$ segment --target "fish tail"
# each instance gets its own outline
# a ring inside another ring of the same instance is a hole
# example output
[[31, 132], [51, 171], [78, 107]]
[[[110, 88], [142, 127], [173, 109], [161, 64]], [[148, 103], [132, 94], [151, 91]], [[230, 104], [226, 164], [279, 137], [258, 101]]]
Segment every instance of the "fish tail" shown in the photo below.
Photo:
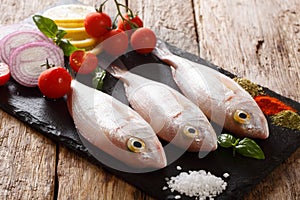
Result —
[[110, 65], [106, 70], [113, 76], [116, 78], [121, 79], [125, 76], [124, 75], [129, 71], [124, 67], [121, 67], [114, 65]]
[[157, 42], [155, 49], [153, 50], [153, 54], [158, 57], [158, 58], [163, 60], [166, 56], [168, 56], [172, 55], [172, 54], [169, 49], [168, 49], [166, 45], [163, 41], [158, 39]]
[[174, 68], [178, 68], [176, 66], [176, 63], [173, 62], [172, 58], [174, 58], [174, 54], [169, 50], [167, 46], [163, 41], [159, 40], [157, 40], [157, 42], [156, 46], [152, 52], [152, 53], [162, 61], [168, 64]]

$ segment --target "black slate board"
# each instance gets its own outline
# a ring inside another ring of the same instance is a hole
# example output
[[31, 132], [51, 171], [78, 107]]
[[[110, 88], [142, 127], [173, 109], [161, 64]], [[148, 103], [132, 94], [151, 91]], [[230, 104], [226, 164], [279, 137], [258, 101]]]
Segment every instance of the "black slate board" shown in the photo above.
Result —
[[[220, 148], [200, 160], [197, 153], [186, 153], [173, 163], [166, 168], [153, 172], [138, 174], [140, 173], [125, 173], [111, 168], [102, 164], [90, 154], [82, 143], [77, 133], [67, 109], [65, 99], [54, 100], [44, 99], [37, 88], [27, 88], [22, 86], [11, 80], [7, 85], [0, 87], [0, 107], [9, 114], [26, 123], [37, 130], [42, 134], [66, 146], [112, 173], [116, 175], [150, 195], [158, 199], [172, 199], [176, 193], [172, 193], [168, 190], [164, 191], [161, 189], [166, 185], [165, 177], [176, 176], [179, 172], [175, 166], [181, 166], [183, 171], [204, 169], [217, 176], [221, 176], [226, 172], [230, 173], [230, 177], [226, 179], [228, 186], [225, 192], [220, 195], [217, 199], [240, 199], [248, 191], [265, 177], [277, 166], [283, 161], [287, 159], [299, 146], [300, 142], [300, 132], [282, 128], [270, 124], [270, 137], [266, 140], [259, 140], [257, 141], [264, 151], [266, 158], [265, 160], [257, 160], [239, 156], [233, 157], [231, 151], [226, 149]], [[144, 63], [158, 63], [160, 61], [152, 55], [144, 56], [132, 52], [122, 58], [123, 62], [130, 67]], [[182, 51], [174, 47], [169, 47], [174, 53], [214, 68], [227, 75], [233, 77], [233, 75], [222, 69], [209, 63], [198, 57]], [[290, 105], [300, 111], [300, 104], [290, 99], [284, 97], [264, 88], [267, 94], [273, 96]], [[108, 75], [105, 80], [105, 89], [107, 93], [112, 93], [112, 86], [118, 81]], [[111, 160], [110, 156], [100, 152], [107, 160]], [[165, 69], [170, 69], [166, 65]], [[185, 199], [183, 195], [181, 199]]]
[[[73, 150], [90, 161], [100, 166], [157, 199], [173, 199], [177, 193], [171, 193], [170, 190], [161, 190], [166, 184], [165, 177], [175, 176], [181, 172], [176, 169], [176, 166], [181, 166], [183, 171], [203, 169], [209, 171], [213, 174], [221, 177], [227, 171], [231, 176], [227, 178], [223, 178], [228, 184], [227, 189], [216, 199], [241, 199], [243, 195], [263, 179], [277, 166], [289, 157], [300, 145], [300, 132], [279, 127], [269, 124], [270, 132], [270, 137], [266, 140], [256, 140], [262, 148], [266, 156], [266, 160], [258, 160], [242, 157], [238, 155], [233, 158], [231, 150], [220, 148], [200, 160], [197, 153], [186, 153], [177, 160], [165, 168], [157, 171], [145, 173], [127, 173], [113, 169], [108, 166], [104, 165], [92, 156], [84, 145], [76, 131], [71, 117], [68, 112], [65, 99], [54, 100], [45, 99], [37, 88], [27, 88], [17, 84], [14, 80], [10, 80], [6, 85], [0, 87], [0, 108], [20, 120], [28, 124], [37, 130], [42, 134], [60, 143]], [[145, 56], [132, 52], [121, 58], [126, 67], [131, 68], [149, 63], [158, 63], [166, 69], [165, 73], [170, 73], [168, 66], [164, 66], [157, 58], [151, 55]], [[176, 54], [211, 67], [233, 78], [234, 75], [194, 55], [185, 52], [173, 46], [169, 46], [171, 51]], [[117, 80], [108, 75], [105, 80], [104, 91], [114, 95], [122, 101], [126, 101], [122, 93], [122, 89], [118, 89], [114, 88]], [[300, 111], [300, 104], [288, 98], [282, 96], [264, 87], [265, 92], [269, 95], [277, 98]], [[106, 161], [113, 160], [111, 157], [100, 151], [97, 151]], [[166, 83], [174, 87], [173, 83], [166, 77]], [[183, 195], [181, 199], [190, 199]], [[120, 90], [120, 94], [112, 93]], [[149, 76], [153, 78], [150, 72]]]

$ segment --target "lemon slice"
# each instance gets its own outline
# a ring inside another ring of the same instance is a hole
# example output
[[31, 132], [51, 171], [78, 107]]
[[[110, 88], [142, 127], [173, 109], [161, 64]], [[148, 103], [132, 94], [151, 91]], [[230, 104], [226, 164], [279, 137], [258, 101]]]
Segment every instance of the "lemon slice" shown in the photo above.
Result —
[[50, 8], [45, 11], [44, 12], [42, 15], [51, 19], [58, 23], [72, 23], [83, 23], [84, 19], [85, 19], [86, 15], [92, 12], [95, 12], [95, 8], [92, 6], [83, 5], [77, 4], [67, 4], [65, 5], [61, 5]]
[[64, 30], [68, 33], [63, 37], [71, 40], [81, 40], [85, 39], [90, 38], [90, 37], [85, 30], [85, 28], [84, 27], [76, 28], [63, 28], [59, 27], [59, 28]]
[[68, 28], [77, 28], [84, 27], [84, 24], [83, 20], [82, 22], [73, 22], [69, 20], [69, 22], [64, 22], [61, 20], [54, 20], [54, 21], [57, 25], [59, 27], [63, 29]]
[[70, 43], [76, 47], [79, 48], [83, 48], [87, 50], [91, 50], [93, 48], [98, 44], [98, 40], [97, 40], [93, 38], [86, 38], [88, 39], [80, 40], [70, 40]]

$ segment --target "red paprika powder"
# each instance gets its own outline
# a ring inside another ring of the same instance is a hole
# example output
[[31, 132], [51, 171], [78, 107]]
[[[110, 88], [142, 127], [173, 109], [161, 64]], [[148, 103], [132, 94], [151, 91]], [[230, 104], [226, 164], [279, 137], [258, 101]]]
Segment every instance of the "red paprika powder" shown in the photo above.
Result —
[[254, 97], [254, 99], [265, 115], [274, 115], [282, 111], [286, 110], [290, 110], [296, 112], [297, 112], [296, 110], [282, 102], [276, 98], [265, 95], [261, 96], [258, 96]]

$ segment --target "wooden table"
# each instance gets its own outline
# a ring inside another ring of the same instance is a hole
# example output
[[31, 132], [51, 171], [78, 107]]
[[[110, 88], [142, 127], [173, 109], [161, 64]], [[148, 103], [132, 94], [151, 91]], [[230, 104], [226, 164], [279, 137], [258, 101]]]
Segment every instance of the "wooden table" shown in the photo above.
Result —
[[[159, 37], [187, 51], [200, 56], [236, 74], [247, 78], [271, 89], [300, 103], [300, 0], [270, 0], [266, 1], [248, 0], [200, 0], [186, 1], [170, 0], [166, 1], [156, 0], [127, 0], [132, 9], [139, 12], [146, 26], [152, 28]], [[149, 196], [96, 166], [62, 146], [44, 137], [36, 131], [0, 110], [0, 199], [142, 199], [152, 199]], [[300, 199], [300, 150], [298, 149], [290, 158], [277, 168], [261, 183], [254, 188], [244, 199]], [[0, 18], [2, 25], [15, 23], [53, 4], [56, 0], [1, 0]], [[112, 0], [109, 0], [105, 10], [113, 15], [115, 11]], [[82, 0], [82, 2], [92, 5], [95, 1]]]

